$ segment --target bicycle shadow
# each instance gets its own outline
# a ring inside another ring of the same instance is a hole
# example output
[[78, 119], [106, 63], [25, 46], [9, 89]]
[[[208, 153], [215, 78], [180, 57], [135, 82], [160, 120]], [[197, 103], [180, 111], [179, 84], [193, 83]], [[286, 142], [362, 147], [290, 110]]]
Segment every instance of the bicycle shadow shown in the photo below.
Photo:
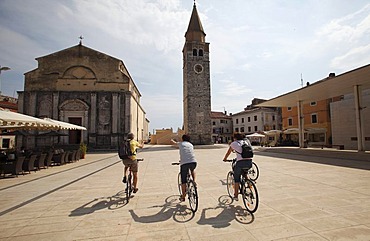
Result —
[[168, 220], [172, 218], [177, 222], [182, 223], [190, 221], [194, 218], [194, 214], [185, 204], [181, 204], [178, 199], [179, 199], [179, 195], [173, 195], [166, 198], [164, 205], [155, 205], [148, 208], [155, 208], [162, 207], [157, 213], [150, 215], [142, 216], [138, 216], [131, 208], [129, 211], [132, 217], [135, 222], [146, 223], [151, 223], [162, 222]]
[[[215, 228], [225, 228], [231, 225], [231, 221], [235, 220], [240, 223], [245, 224], [251, 224], [254, 220], [254, 215], [243, 208], [239, 205], [233, 205], [233, 199], [227, 195], [223, 195], [218, 198], [219, 203], [216, 207], [212, 208], [206, 208], [202, 210], [201, 216], [197, 224], [202, 225], [210, 225]], [[216, 210], [221, 209], [223, 210], [213, 217], [206, 217], [206, 211], [211, 210]]]
[[124, 207], [128, 203], [126, 198], [125, 191], [121, 191], [109, 197], [104, 197], [96, 198], [85, 204], [71, 211], [69, 215], [70, 217], [75, 216], [81, 216], [90, 214], [95, 212], [96, 211], [107, 208], [112, 210]]

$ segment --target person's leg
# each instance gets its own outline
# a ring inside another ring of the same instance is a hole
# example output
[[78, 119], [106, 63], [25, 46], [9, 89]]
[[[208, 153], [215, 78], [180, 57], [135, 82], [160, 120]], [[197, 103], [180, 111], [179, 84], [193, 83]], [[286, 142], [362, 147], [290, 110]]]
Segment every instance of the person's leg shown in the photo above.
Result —
[[238, 200], [239, 188], [241, 172], [241, 162], [239, 161], [237, 162], [236, 162], [233, 168], [234, 174], [234, 199], [237, 200]]
[[138, 178], [138, 164], [136, 159], [132, 165], [131, 164], [130, 170], [132, 171], [133, 175], [133, 191], [135, 194], [138, 190], [137, 186]]
[[235, 182], [234, 185], [234, 199], [237, 199], [238, 198], [239, 190], [239, 182]]
[[137, 180], [138, 180], [137, 176], [137, 172], [133, 172], [133, 185], [134, 193], [136, 193], [138, 189], [137, 188]]
[[180, 200], [181, 201], [185, 201], [186, 193], [186, 182], [185, 184], [181, 184], [182, 194]]
[[196, 176], [195, 173], [196, 163], [192, 163], [190, 167], [192, 178], [194, 182], [195, 183], [196, 183], [195, 176]]
[[127, 172], [128, 166], [124, 165], [123, 178], [122, 182], [125, 183], [127, 182]]
[[186, 196], [186, 190], [187, 174], [189, 169], [189, 165], [187, 164], [185, 164], [180, 166], [181, 180], [181, 186], [182, 194], [180, 198], [180, 201], [184, 201]]

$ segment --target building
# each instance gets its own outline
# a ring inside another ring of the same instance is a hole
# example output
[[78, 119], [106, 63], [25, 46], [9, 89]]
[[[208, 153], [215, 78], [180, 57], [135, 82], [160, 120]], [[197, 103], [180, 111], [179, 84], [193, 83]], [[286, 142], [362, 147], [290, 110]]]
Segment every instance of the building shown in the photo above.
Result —
[[212, 111], [211, 113], [212, 129], [212, 139], [214, 143], [227, 143], [232, 140], [233, 129], [232, 122], [232, 117], [225, 112], [218, 112]]
[[251, 134], [257, 132], [261, 132], [273, 130], [281, 130], [281, 112], [280, 108], [273, 108], [257, 107], [256, 105], [261, 103], [265, 100], [257, 99], [256, 98], [252, 100], [252, 104], [248, 106], [241, 112], [232, 115], [233, 127], [233, 132], [239, 132], [245, 134]]
[[[352, 107], [355, 106], [355, 96], [352, 94], [348, 94], [343, 96], [337, 101], [330, 103], [331, 129], [332, 129], [332, 142], [334, 145], [341, 146], [345, 149], [356, 150], [358, 146], [358, 142], [356, 126], [356, 121], [359, 119], [356, 117], [355, 108]], [[365, 150], [370, 150], [370, 124], [365, 120], [370, 120], [370, 89], [362, 91], [361, 100], [362, 111], [362, 115], [361, 119], [367, 123], [364, 124], [363, 133], [363, 139]]]
[[183, 49], [183, 103], [184, 125], [184, 130], [190, 137], [194, 144], [211, 144], [212, 140], [211, 135], [212, 131], [211, 120], [210, 68], [209, 53], [209, 43], [205, 42], [205, 34], [194, 2], [191, 18], [185, 36], [185, 43]]
[[[134, 133], [138, 140], [148, 140], [148, 121], [144, 110], [140, 103], [141, 95], [122, 60], [113, 57], [85, 46], [81, 42], [77, 45], [36, 59], [39, 63], [37, 68], [25, 74], [24, 91], [19, 91], [18, 111], [22, 113], [38, 117], [47, 117], [86, 127], [88, 131], [69, 131], [68, 136], [59, 137], [59, 145], [77, 145], [82, 142], [87, 144], [89, 150], [106, 149], [117, 149], [119, 142], [130, 132]], [[44, 139], [40, 141], [35, 135], [22, 140], [22, 144], [28, 148], [32, 148], [36, 146], [53, 144]]]
[[[301, 148], [305, 147], [307, 143], [307, 123], [307, 118], [312, 118], [313, 122], [318, 122], [321, 117], [312, 112], [305, 112], [305, 108], [314, 103], [322, 102], [324, 106], [331, 106], [325, 110], [329, 112], [324, 115], [329, 115], [331, 124], [331, 137], [327, 135], [326, 138], [332, 142], [331, 146], [342, 149], [356, 149], [353, 145], [357, 145], [357, 151], [364, 151], [369, 150], [370, 137], [369, 124], [366, 120], [370, 119], [370, 114], [367, 107], [369, 100], [370, 83], [369, 79], [370, 73], [370, 65], [366, 65], [336, 76], [334, 73], [323, 79], [294, 91], [290, 92], [266, 101], [258, 105], [266, 107], [291, 107], [295, 106], [297, 109], [298, 143]], [[322, 138], [321, 133], [317, 137]], [[317, 124], [313, 123], [308, 122], [308, 124]]]
[[[17, 99], [12, 97], [1, 95], [0, 96], [0, 108], [7, 109], [8, 109], [11, 111], [18, 112], [18, 108]], [[11, 135], [4, 133], [4, 135], [0, 134], [0, 149], [4, 150], [9, 149], [15, 148], [15, 141], [16, 137], [15, 135]], [[2, 132], [7, 132], [4, 130], [0, 130]]]
[[[330, 111], [330, 104], [334, 99], [325, 99], [327, 100], [310, 101], [312, 102], [303, 105], [303, 117], [305, 137], [304, 139], [309, 146], [313, 146], [332, 145], [331, 137], [332, 138], [331, 124]], [[298, 146], [299, 142], [298, 135], [298, 109], [296, 105], [291, 107], [282, 107], [282, 119], [283, 129], [285, 133], [285, 140], [294, 144]]]

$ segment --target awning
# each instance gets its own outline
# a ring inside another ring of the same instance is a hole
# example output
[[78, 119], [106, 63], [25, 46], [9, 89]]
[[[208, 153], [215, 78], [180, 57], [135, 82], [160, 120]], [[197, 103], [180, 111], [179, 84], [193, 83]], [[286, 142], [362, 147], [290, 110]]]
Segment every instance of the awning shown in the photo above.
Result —
[[85, 127], [69, 123], [52, 119], [48, 118], [44, 118], [43, 120], [51, 123], [51, 124], [59, 126], [59, 129], [78, 130], [88, 130]]
[[6, 109], [0, 108], [0, 128], [5, 129], [38, 129], [57, 128], [57, 124], [49, 122], [38, 118], [11, 111]]

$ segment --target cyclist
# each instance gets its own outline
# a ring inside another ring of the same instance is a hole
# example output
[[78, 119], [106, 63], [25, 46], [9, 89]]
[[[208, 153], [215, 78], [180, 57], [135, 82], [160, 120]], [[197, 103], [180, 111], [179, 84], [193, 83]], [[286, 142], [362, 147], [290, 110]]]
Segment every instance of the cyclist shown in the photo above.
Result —
[[123, 159], [122, 161], [124, 165], [124, 169], [123, 178], [122, 182], [125, 183], [127, 182], [127, 171], [129, 167], [132, 172], [133, 174], [133, 191], [135, 194], [138, 190], [137, 185], [138, 176], [137, 178], [138, 168], [138, 163], [136, 159], [137, 148], [143, 148], [144, 146], [144, 142], [140, 143], [134, 140], [134, 136], [135, 137], [133, 133], [129, 133], [127, 137], [127, 138], [130, 143], [130, 145], [131, 153], [134, 154], [127, 159]]
[[252, 167], [252, 158], [244, 158], [241, 156], [242, 150], [242, 146], [245, 142], [249, 145], [251, 145], [248, 139], [243, 140], [245, 139], [244, 138], [243, 134], [239, 133], [234, 133], [233, 137], [234, 141], [230, 144], [229, 148], [224, 157], [223, 161], [226, 161], [231, 152], [235, 152], [236, 154], [236, 163], [233, 164], [234, 178], [235, 183], [234, 184], [234, 201], [238, 201], [239, 188], [241, 173], [243, 168], [248, 168], [248, 169]]
[[186, 190], [187, 174], [190, 169], [192, 177], [195, 183], [195, 173], [194, 171], [196, 167], [197, 163], [194, 153], [194, 148], [192, 144], [190, 142], [190, 136], [186, 134], [182, 136], [182, 142], [177, 142], [171, 139], [171, 144], [179, 146], [180, 162], [181, 184], [182, 195], [179, 200], [182, 202], [185, 201], [186, 194]]

